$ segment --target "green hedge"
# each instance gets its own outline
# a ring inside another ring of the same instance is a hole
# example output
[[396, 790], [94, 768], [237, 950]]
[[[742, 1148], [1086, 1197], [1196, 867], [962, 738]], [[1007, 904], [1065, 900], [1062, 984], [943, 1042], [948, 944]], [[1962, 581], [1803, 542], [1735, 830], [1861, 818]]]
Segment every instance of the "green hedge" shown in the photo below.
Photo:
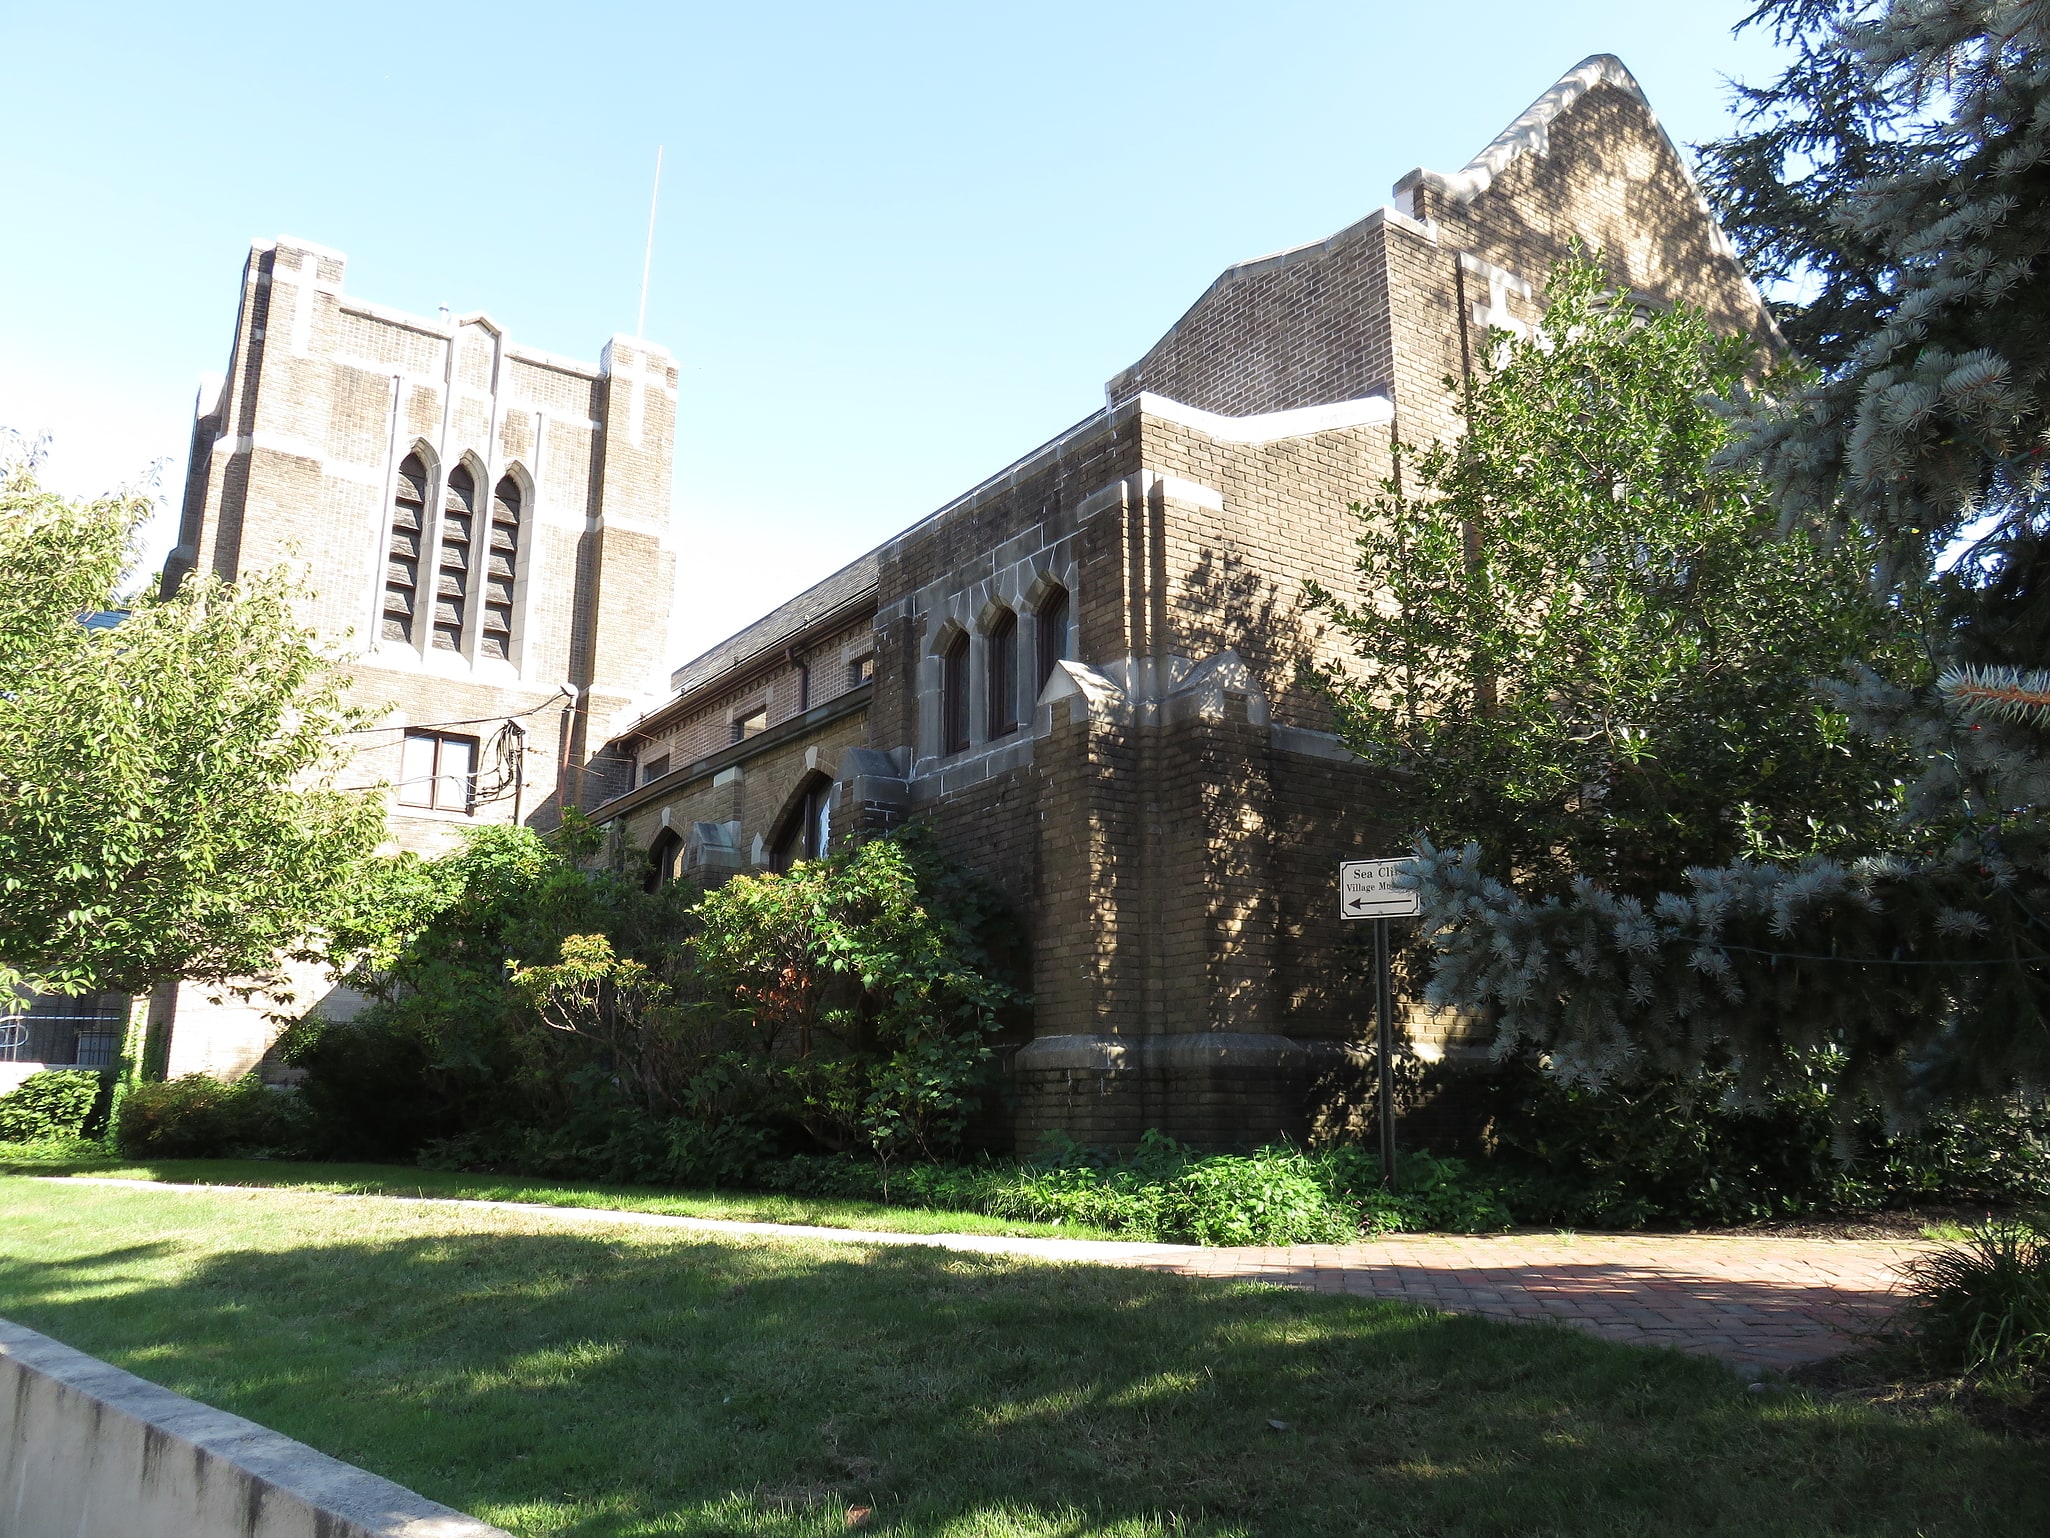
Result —
[[297, 1153], [300, 1115], [292, 1095], [267, 1089], [253, 1074], [230, 1084], [199, 1074], [190, 1074], [168, 1082], [134, 1085], [122, 1099], [116, 1118], [115, 1139], [121, 1154], [134, 1158], [203, 1158], [255, 1153]]
[[106, 1087], [101, 1073], [78, 1070], [36, 1072], [9, 1093], [0, 1096], [0, 1143], [24, 1143], [77, 1138], [83, 1133]]

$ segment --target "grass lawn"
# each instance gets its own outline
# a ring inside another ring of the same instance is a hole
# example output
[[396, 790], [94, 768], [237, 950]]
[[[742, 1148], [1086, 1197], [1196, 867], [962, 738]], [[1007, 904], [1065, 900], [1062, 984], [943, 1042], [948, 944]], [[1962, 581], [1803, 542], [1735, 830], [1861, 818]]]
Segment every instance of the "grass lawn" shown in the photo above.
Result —
[[136, 1161], [66, 1152], [43, 1157], [0, 1145], [0, 1174], [79, 1175], [191, 1184], [281, 1187], [327, 1193], [439, 1197], [659, 1213], [682, 1216], [911, 1233], [960, 1233], [1077, 1238], [1129, 1238], [1085, 1225], [1010, 1220], [959, 1210], [888, 1205], [854, 1199], [732, 1191], [677, 1191], [638, 1186], [562, 1183], [521, 1176], [475, 1175], [428, 1170], [411, 1166], [248, 1159], [167, 1159]]
[[1908, 1415], [1790, 1395], [1754, 1395], [1716, 1364], [1604, 1344], [1563, 1330], [1422, 1314], [1394, 1304], [924, 1250], [696, 1239], [509, 1211], [226, 1189], [195, 1193], [0, 1178], [0, 1313], [190, 1395], [246, 1415], [524, 1535], [843, 1533], [849, 1506], [874, 1506], [869, 1532], [902, 1535], [1256, 1534], [1287, 1538], [1364, 1534], [2038, 1534], [2050, 1530], [2050, 1446], [1997, 1438], [1944, 1413]]

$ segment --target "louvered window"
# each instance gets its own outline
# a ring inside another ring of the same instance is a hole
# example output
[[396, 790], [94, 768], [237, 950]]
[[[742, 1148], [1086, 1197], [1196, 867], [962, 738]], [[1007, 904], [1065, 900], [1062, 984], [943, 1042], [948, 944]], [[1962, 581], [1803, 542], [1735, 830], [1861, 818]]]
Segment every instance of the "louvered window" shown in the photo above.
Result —
[[395, 494], [384, 593], [381, 638], [409, 644], [414, 640], [420, 546], [425, 520], [426, 472], [417, 455], [409, 455], [400, 466]]
[[510, 657], [522, 498], [518, 483], [509, 475], [499, 481], [493, 497], [481, 643], [483, 656], [505, 659]]
[[476, 493], [475, 479], [467, 468], [460, 465], [449, 475], [444, 505], [434, 615], [433, 645], [438, 649], [460, 651], [466, 614]]

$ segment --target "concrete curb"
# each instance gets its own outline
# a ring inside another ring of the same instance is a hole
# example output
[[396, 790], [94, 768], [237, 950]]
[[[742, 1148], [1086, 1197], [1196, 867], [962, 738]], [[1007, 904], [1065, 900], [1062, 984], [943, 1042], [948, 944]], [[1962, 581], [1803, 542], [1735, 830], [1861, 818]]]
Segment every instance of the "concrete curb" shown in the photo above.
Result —
[[509, 1538], [503, 1531], [243, 1418], [191, 1400], [12, 1322], [0, 1318], [0, 1529], [13, 1538]]

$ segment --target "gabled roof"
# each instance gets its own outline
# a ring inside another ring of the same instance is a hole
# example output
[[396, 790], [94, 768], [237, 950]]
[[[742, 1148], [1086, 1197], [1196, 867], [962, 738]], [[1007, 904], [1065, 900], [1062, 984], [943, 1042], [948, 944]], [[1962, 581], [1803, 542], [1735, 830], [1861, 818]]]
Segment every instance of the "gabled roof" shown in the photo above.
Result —
[[1447, 174], [1420, 168], [1410, 172], [1395, 183], [1394, 194], [1406, 203], [1409, 192], [1420, 183], [1463, 204], [1480, 195], [1507, 166], [1526, 153], [1546, 154], [1549, 146], [1549, 127], [1589, 91], [1602, 83], [1618, 87], [1650, 106], [1638, 82], [1618, 57], [1602, 53], [1583, 60], [1548, 89], [1458, 172]]
[[[1453, 203], [1468, 204], [1483, 193], [1506, 168], [1523, 155], [1548, 153], [1550, 127], [1584, 96], [1599, 85], [1610, 85], [1636, 98], [1659, 133], [1671, 143], [1637, 80], [1616, 55], [1599, 53], [1582, 60], [1543, 93], [1458, 172], [1447, 174], [1418, 167], [1395, 183], [1393, 193], [1403, 211], [1414, 213], [1414, 189], [1424, 185]], [[1720, 253], [1734, 258], [1736, 253], [1709, 206], [1686, 158], [1674, 145], [1674, 158], [1708, 222], [1711, 240]]]

